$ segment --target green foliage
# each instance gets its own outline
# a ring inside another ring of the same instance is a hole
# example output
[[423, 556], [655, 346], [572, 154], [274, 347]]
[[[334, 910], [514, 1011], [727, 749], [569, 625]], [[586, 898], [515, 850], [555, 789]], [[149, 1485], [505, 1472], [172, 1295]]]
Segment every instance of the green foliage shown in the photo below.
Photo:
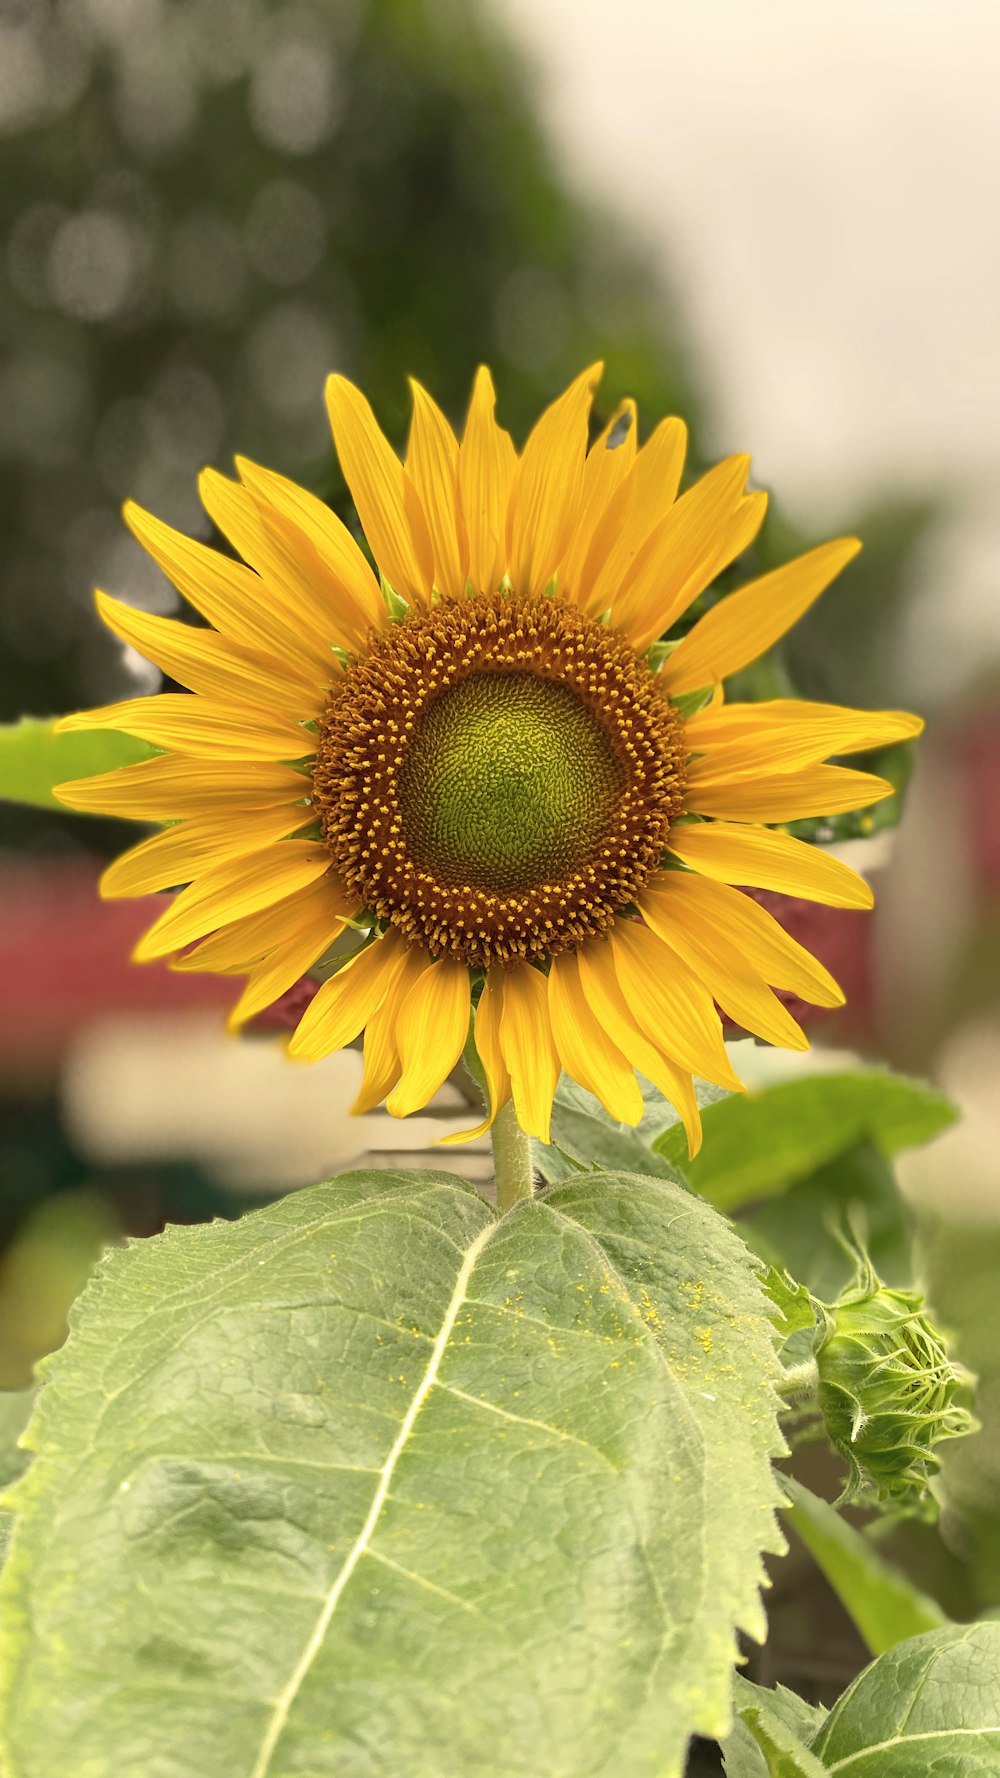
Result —
[[[928, 1085], [878, 1069], [813, 1075], [756, 1092], [726, 1097], [704, 1112], [704, 1149], [684, 1168], [693, 1186], [717, 1208], [732, 1213], [750, 1202], [773, 1197], [859, 1143], [869, 1141], [884, 1157], [929, 1141], [953, 1122], [957, 1114], [951, 1102]], [[680, 1165], [683, 1137], [675, 1127], [656, 1139], [654, 1147], [665, 1159]]]
[[50, 1362], [28, 1438], [36, 1460], [12, 1493], [18, 1525], [2, 1584], [5, 1778], [159, 1777], [320, 1772], [462, 1778], [474, 1771], [552, 1778], [680, 1775], [688, 1734], [726, 1731], [735, 1627], [762, 1635], [760, 1550], [778, 1548], [770, 1457], [778, 1448], [768, 1307], [743, 1246], [712, 1210], [666, 1179], [583, 1174], [499, 1220], [475, 1191], [450, 1175], [354, 1173], [231, 1223], [174, 1231], [109, 1255], [81, 1298], [65, 1350]]
[[[898, 1644], [871, 1663], [814, 1728], [800, 1703], [781, 1690], [772, 1693], [738, 1680], [736, 1702], [744, 1732], [735, 1731], [726, 1748], [726, 1778], [823, 1778], [832, 1772], [855, 1778], [994, 1778], [1000, 1764], [1000, 1623], [944, 1626]], [[758, 1752], [756, 1764], [748, 1733]]]
[[880, 1654], [906, 1639], [946, 1624], [946, 1616], [936, 1602], [880, 1557], [868, 1539], [827, 1503], [790, 1476], [782, 1478], [788, 1499], [787, 1520], [819, 1566], [859, 1630], [872, 1654]]
[[[646, 1109], [640, 1124], [633, 1127], [614, 1121], [595, 1097], [563, 1074], [557, 1086], [552, 1115], [551, 1144], [535, 1144], [535, 1165], [546, 1182], [556, 1183], [580, 1171], [600, 1170], [633, 1171], [679, 1181], [684, 1177], [678, 1165], [657, 1154], [654, 1141], [665, 1129], [679, 1124], [676, 1111], [648, 1081], [641, 1082]], [[722, 1090], [700, 1082], [695, 1084], [700, 1104], [710, 1104], [723, 1095]], [[686, 1158], [686, 1141], [682, 1149]]]
[[[6, 1488], [23, 1472], [29, 1460], [27, 1454], [18, 1443], [28, 1422], [34, 1401], [34, 1390], [0, 1391], [0, 1489]], [[0, 1510], [0, 1562], [5, 1555], [12, 1528], [12, 1517], [7, 1511]]]
[[55, 722], [23, 717], [18, 723], [0, 727], [0, 800], [62, 810], [66, 808], [51, 794], [54, 785], [112, 770], [152, 756], [157, 750], [145, 742], [116, 732], [106, 731], [56, 733]]
[[994, 1778], [1000, 1766], [1000, 1623], [946, 1626], [897, 1645], [868, 1666], [832, 1709], [810, 1745], [826, 1771], [845, 1774], [845, 1778]]

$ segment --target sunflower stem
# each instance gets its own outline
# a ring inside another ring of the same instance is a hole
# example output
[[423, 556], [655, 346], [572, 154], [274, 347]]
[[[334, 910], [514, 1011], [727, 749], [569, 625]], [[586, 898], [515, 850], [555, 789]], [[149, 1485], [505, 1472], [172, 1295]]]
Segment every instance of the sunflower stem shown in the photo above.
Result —
[[502, 1215], [520, 1201], [531, 1198], [533, 1194], [533, 1166], [531, 1138], [522, 1130], [517, 1120], [513, 1102], [509, 1100], [498, 1112], [491, 1129], [498, 1207]]

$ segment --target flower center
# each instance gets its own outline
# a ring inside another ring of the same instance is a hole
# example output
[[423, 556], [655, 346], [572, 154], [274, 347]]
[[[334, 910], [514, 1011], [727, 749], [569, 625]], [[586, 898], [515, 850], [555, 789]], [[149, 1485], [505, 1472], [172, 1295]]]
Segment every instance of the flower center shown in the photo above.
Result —
[[320, 729], [312, 787], [325, 839], [343, 881], [373, 913], [434, 954], [448, 954], [480, 967], [552, 955], [607, 930], [617, 913], [635, 898], [660, 862], [670, 825], [683, 802], [685, 746], [682, 721], [621, 634], [552, 599], [484, 594], [439, 603], [376, 636], [332, 692]]
[[452, 886], [469, 885], [501, 894], [517, 892], [580, 867], [611, 831], [625, 773], [600, 722], [568, 685], [536, 678], [528, 671], [477, 672], [440, 693], [420, 714], [399, 774], [399, 798], [404, 836], [414, 864]]

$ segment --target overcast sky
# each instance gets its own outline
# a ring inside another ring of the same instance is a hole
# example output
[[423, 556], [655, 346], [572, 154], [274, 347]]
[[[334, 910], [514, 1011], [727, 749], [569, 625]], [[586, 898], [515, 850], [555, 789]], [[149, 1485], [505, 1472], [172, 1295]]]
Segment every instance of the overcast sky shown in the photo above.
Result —
[[[573, 181], [628, 214], [674, 272], [713, 400], [718, 450], [750, 449], [759, 481], [834, 523], [848, 522], [873, 487], [945, 485], [963, 505], [914, 626], [915, 667], [925, 680], [943, 674], [952, 690], [989, 642], [1000, 654], [1000, 235], [1000, 0], [591, 0], [494, 0], [536, 60], [548, 122]], [[942, 670], [940, 580], [945, 572], [952, 647]]]

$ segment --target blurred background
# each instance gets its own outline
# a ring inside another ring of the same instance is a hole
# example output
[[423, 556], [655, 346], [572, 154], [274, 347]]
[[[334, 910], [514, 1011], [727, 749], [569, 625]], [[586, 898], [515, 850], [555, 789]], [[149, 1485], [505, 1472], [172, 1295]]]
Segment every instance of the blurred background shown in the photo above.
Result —
[[[504, 423], [521, 439], [540, 407], [591, 357], [607, 360], [602, 408], [634, 392], [646, 423], [677, 410], [691, 425], [693, 467], [746, 448], [774, 504], [743, 576], [843, 528], [862, 535], [865, 553], [789, 640], [756, 695], [790, 682], [805, 695], [918, 709], [929, 718], [901, 829], [857, 823], [826, 833], [878, 879], [876, 916], [833, 916], [814, 939], [849, 987], [849, 1007], [816, 1031], [815, 1068], [851, 1053], [932, 1078], [962, 1105], [963, 1122], [899, 1167], [904, 1192], [921, 1219], [925, 1272], [1000, 1418], [1000, 1335], [996, 1332], [1000, 1031], [1000, 598], [1000, 340], [994, 309], [1000, 274], [1000, 117], [995, 102], [1000, 16], [991, 0], [878, 0], [825, 7], [802, 0], [623, 0], [68, 0], [0, 0], [0, 722], [158, 689], [159, 675], [97, 625], [93, 586], [160, 613], [177, 609], [177, 595], [119, 521], [126, 495], [193, 535], [212, 537], [194, 482], [205, 462], [228, 468], [237, 449], [299, 479], [347, 512], [323, 412], [322, 381], [335, 368], [363, 383], [392, 438], [406, 436], [406, 374], [418, 375], [459, 422], [476, 363], [494, 365]], [[137, 835], [112, 824], [0, 803], [0, 1389], [23, 1388], [35, 1358], [61, 1338], [67, 1306], [104, 1241], [239, 1208], [374, 1154], [421, 1150], [465, 1113], [457, 1086], [424, 1121], [345, 1118], [361, 1065], [352, 1051], [308, 1072], [288, 1065], [273, 1038], [234, 1044], [221, 1033], [232, 985], [127, 963], [148, 908], [95, 900], [99, 863]], [[948, 1548], [919, 1540], [910, 1557], [966, 1611], [1000, 1601], [999, 1457], [982, 1443], [951, 1465], [956, 1518]]]

